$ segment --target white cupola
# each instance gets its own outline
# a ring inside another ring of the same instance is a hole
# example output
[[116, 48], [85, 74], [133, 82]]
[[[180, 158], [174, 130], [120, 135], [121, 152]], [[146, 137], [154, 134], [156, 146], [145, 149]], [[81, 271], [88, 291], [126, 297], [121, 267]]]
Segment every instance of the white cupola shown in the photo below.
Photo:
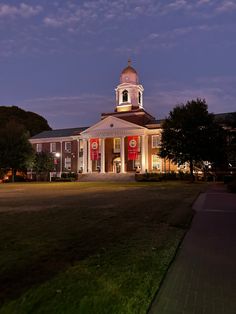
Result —
[[143, 89], [142, 85], [139, 84], [139, 80], [138, 75], [136, 71], [131, 65], [131, 61], [129, 59], [128, 64], [128, 66], [121, 72], [120, 79], [120, 83], [115, 90], [116, 92], [116, 107], [115, 111], [120, 112], [130, 111], [139, 109], [143, 109], [143, 93], [144, 89]]

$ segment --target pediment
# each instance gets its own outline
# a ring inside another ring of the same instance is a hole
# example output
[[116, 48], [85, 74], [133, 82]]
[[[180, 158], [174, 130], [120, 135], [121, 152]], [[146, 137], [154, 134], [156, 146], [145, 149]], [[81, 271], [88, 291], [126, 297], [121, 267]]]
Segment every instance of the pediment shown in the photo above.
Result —
[[110, 116], [100, 121], [87, 129], [83, 132], [80, 134], [90, 133], [88, 132], [99, 130], [108, 130], [127, 129], [145, 129], [145, 128], [139, 125], [114, 117]]
[[137, 134], [142, 133], [146, 130], [146, 128], [141, 126], [121, 119], [112, 116], [108, 116], [110, 117], [105, 118], [87, 129], [81, 133], [82, 136], [93, 135], [98, 134], [96, 135], [102, 136], [100, 135], [109, 136], [109, 135], [113, 136], [116, 134], [123, 134], [128, 133], [132, 134], [136, 132]]

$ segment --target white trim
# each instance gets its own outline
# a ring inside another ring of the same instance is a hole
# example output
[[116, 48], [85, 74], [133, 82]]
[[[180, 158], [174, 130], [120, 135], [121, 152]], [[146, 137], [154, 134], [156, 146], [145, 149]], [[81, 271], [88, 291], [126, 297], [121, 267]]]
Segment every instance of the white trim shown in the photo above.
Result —
[[67, 141], [72, 141], [80, 137], [78, 136], [73, 136], [69, 137], [58, 137], [44, 138], [32, 139], [32, 138], [28, 140], [33, 144], [42, 143], [58, 142], [56, 143], [58, 143], [62, 141], [62, 142]]

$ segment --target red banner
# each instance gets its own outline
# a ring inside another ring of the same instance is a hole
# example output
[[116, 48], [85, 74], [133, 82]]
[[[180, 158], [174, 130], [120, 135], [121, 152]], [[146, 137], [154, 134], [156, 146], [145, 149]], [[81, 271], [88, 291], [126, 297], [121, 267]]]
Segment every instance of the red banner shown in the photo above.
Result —
[[97, 138], [93, 139], [90, 139], [90, 156], [91, 160], [98, 160], [99, 158], [99, 139]]
[[129, 136], [128, 139], [128, 160], [137, 160], [138, 158], [138, 136]]

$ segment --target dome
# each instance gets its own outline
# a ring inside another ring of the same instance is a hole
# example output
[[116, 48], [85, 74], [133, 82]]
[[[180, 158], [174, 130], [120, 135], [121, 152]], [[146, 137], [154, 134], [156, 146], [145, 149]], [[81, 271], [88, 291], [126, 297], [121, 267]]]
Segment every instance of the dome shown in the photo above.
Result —
[[129, 65], [125, 68], [124, 68], [121, 74], [127, 74], [132, 73], [137, 74], [136, 70], [131, 66]]
[[128, 66], [122, 70], [124, 71], [121, 72], [120, 81], [122, 83], [129, 83], [138, 84], [138, 75], [136, 71], [131, 65], [131, 61], [129, 59], [128, 64]]

